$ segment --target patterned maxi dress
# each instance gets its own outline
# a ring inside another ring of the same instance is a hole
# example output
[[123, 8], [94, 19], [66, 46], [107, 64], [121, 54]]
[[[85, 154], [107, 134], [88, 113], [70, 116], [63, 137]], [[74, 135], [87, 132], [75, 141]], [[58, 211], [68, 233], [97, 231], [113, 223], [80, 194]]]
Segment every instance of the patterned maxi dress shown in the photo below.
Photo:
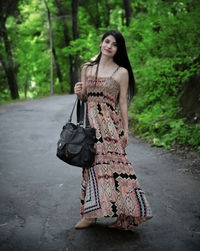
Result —
[[86, 218], [113, 217], [118, 217], [118, 226], [120, 229], [129, 230], [152, 217], [152, 212], [144, 193], [141, 189], [132, 165], [128, 159], [122, 144], [122, 140], [124, 133], [121, 115], [117, 105], [117, 99], [119, 92], [119, 85], [112, 77], [118, 68], [114, 72], [111, 77], [103, 78], [96, 78], [93, 76], [89, 77], [86, 82], [87, 97], [88, 101], [88, 116], [90, 125], [96, 129], [96, 141], [95, 145], [96, 151], [95, 161], [92, 167], [83, 169], [81, 185], [81, 205], [80, 214]]

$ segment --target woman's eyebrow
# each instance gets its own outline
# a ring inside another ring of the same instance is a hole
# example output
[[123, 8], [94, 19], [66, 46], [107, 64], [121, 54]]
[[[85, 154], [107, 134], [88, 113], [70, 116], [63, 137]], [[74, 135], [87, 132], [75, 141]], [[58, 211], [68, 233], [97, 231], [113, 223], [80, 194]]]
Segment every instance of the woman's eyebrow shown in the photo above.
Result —
[[111, 42], [113, 43], [111, 44], [116, 44], [117, 46], [117, 42], [115, 41], [113, 41], [113, 42], [109, 39], [108, 38], [104, 41]]

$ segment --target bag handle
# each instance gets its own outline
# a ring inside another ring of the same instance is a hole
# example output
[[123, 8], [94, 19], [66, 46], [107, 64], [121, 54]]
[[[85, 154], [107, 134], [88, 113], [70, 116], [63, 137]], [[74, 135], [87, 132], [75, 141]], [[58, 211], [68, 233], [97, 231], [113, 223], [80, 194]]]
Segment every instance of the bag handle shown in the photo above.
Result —
[[90, 125], [88, 115], [88, 109], [87, 102], [83, 102], [84, 107], [85, 105], [84, 119], [85, 123], [85, 127], [90, 127]]
[[70, 123], [71, 123], [74, 110], [78, 100], [78, 98], [76, 98], [76, 99], [73, 106], [70, 116], [69, 120], [67, 121]]
[[80, 124], [82, 127], [84, 123], [84, 119], [85, 109], [83, 100], [81, 103], [79, 99], [78, 98], [77, 105], [77, 124]]
[[[86, 113], [85, 115], [85, 102], [83, 101], [81, 102], [78, 98], [78, 96], [75, 101], [71, 112], [70, 117], [68, 121], [70, 123], [71, 123], [73, 114], [74, 112], [75, 107], [77, 106], [76, 112], [77, 118], [77, 124], [79, 124], [83, 126]], [[87, 126], [87, 121], [86, 124]]]

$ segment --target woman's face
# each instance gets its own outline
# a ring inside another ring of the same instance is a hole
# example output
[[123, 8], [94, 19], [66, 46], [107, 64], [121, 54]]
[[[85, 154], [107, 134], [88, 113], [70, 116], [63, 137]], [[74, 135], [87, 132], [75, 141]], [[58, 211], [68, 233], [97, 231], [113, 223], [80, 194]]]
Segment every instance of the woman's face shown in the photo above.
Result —
[[101, 45], [101, 50], [102, 54], [103, 54], [110, 57], [114, 57], [115, 53], [116, 55], [117, 49], [117, 45], [115, 37], [111, 35], [108, 36], [101, 42], [100, 47]]

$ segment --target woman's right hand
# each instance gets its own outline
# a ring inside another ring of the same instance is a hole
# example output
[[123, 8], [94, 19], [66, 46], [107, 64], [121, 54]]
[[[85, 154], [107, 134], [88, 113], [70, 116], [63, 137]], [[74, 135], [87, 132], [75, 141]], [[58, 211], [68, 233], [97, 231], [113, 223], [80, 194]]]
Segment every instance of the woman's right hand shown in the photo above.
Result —
[[78, 95], [82, 94], [83, 86], [83, 82], [77, 82], [74, 87], [74, 93]]

